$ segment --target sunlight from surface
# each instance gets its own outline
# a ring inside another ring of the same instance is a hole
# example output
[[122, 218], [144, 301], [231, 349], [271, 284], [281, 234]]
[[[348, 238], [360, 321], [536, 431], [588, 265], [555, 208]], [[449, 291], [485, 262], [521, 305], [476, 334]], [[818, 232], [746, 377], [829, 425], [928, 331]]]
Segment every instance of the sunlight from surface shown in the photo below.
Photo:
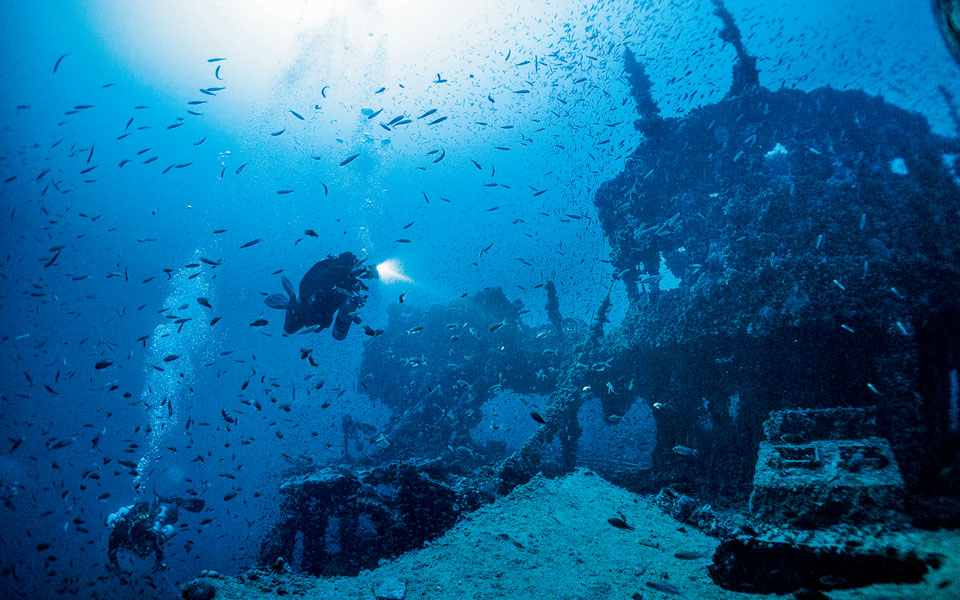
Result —
[[[100, 2], [90, 13], [91, 19], [119, 59], [146, 76], [151, 81], [172, 85], [204, 66], [196, 57], [223, 57], [242, 65], [243, 80], [232, 80], [231, 85], [264, 92], [293, 65], [323, 70], [350, 65], [354, 73], [339, 72], [347, 80], [365, 75], [373, 60], [381, 73], [385, 67], [398, 68], [429, 56], [437, 49], [450, 47], [455, 39], [468, 33], [473, 19], [493, 10], [497, 2], [488, 0], [466, 3], [425, 0], [410, 2], [367, 0], [342, 0], [269, 2], [260, 0], [193, 2], [175, 0], [168, 2], [135, 4], [112, 1]], [[306, 60], [310, 65], [296, 64]]]

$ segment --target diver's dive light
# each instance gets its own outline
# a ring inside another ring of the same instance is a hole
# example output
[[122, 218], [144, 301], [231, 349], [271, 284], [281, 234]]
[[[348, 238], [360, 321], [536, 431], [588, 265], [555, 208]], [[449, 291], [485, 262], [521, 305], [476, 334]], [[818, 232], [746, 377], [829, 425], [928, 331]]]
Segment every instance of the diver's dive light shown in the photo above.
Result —
[[402, 271], [402, 265], [395, 259], [389, 259], [375, 266], [379, 277], [380, 281], [385, 284], [396, 282], [409, 282], [413, 281]]

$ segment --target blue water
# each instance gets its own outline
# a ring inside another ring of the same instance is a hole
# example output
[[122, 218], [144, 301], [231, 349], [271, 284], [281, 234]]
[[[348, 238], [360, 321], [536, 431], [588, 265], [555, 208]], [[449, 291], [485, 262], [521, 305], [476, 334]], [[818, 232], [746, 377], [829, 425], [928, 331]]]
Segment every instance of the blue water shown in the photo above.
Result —
[[[172, 597], [174, 587], [203, 568], [235, 573], [252, 563], [278, 500], [276, 486], [291, 457], [306, 453], [317, 463], [338, 462], [343, 414], [376, 425], [389, 419], [389, 409], [358, 387], [357, 375], [366, 338], [357, 328], [341, 343], [325, 332], [289, 337], [282, 335], [282, 314], [263, 305], [264, 296], [281, 291], [279, 270], [295, 282], [315, 261], [348, 250], [376, 264], [395, 259], [409, 281], [375, 282], [361, 317], [371, 328], [388, 328], [387, 308], [399, 300], [412, 312], [496, 285], [530, 309], [526, 323], [546, 324], [542, 282], [556, 281], [565, 317], [588, 321], [609, 289], [615, 325], [628, 309], [622, 283], [612, 283], [609, 250], [592, 201], [598, 186], [618, 174], [642, 137], [632, 126], [637, 113], [623, 71], [623, 51], [629, 47], [643, 61], [665, 118], [720, 100], [729, 88], [733, 51], [718, 38], [719, 21], [707, 2], [490, 2], [451, 8], [443, 3], [340, 2], [320, 3], [159, 3], [150, 6], [116, 1], [5, 3], [0, 21], [0, 127], [2, 329], [0, 452], [1, 593], [48, 597], [74, 589], [83, 597], [112, 597], [127, 588], [105, 574], [106, 516], [142, 494], [198, 492], [207, 502], [212, 523], [182, 515], [188, 527], [170, 543], [154, 597]], [[956, 135], [940, 86], [960, 98], [960, 71], [940, 39], [926, 0], [780, 2], [729, 0], [765, 87], [860, 89], [926, 117], [938, 134]], [[318, 368], [299, 358], [310, 347]], [[136, 478], [118, 460], [137, 462]], [[412, 122], [383, 128], [401, 114]]]

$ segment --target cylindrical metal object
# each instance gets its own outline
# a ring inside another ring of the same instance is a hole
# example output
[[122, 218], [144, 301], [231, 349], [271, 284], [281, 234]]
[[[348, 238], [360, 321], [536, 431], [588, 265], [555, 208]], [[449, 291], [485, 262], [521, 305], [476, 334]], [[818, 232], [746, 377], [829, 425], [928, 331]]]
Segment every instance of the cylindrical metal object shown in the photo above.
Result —
[[347, 335], [353, 319], [353, 313], [356, 308], [356, 300], [353, 298], [348, 298], [340, 308], [333, 325], [332, 332], [333, 338], [339, 341], [344, 340]]

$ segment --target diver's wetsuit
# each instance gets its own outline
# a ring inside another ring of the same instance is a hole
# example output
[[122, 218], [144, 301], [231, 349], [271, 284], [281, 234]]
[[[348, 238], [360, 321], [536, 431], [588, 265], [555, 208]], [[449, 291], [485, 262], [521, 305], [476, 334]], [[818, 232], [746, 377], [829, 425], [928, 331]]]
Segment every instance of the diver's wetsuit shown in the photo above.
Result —
[[117, 566], [117, 553], [121, 548], [129, 551], [140, 557], [145, 557], [151, 554], [155, 554], [157, 567], [163, 566], [163, 544], [174, 535], [173, 525], [178, 519], [178, 511], [176, 503], [157, 502], [151, 507], [145, 501], [133, 505], [125, 506], [107, 518], [107, 524], [112, 527], [108, 542], [108, 561], [110, 565]]
[[363, 297], [358, 296], [359, 291], [367, 289], [360, 279], [360, 273], [368, 273], [362, 269], [358, 271], [358, 264], [356, 256], [349, 252], [345, 252], [336, 257], [331, 256], [318, 262], [310, 268], [301, 281], [299, 287], [299, 296], [293, 304], [288, 307], [284, 323], [284, 332], [291, 334], [304, 327], [316, 326], [318, 331], [330, 327], [335, 315], [348, 299], [353, 299], [357, 304], [356, 309], [363, 301]]

